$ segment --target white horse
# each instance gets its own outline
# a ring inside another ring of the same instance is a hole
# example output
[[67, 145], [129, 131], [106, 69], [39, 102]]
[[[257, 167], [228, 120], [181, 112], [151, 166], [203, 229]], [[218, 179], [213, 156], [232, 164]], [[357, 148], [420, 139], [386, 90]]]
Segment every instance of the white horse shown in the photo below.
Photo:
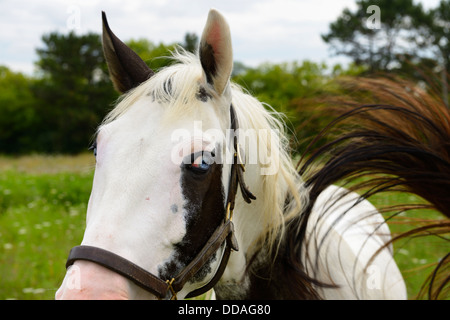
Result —
[[[117, 90], [124, 94], [117, 105], [98, 129], [94, 146], [97, 161], [92, 191], [88, 207], [85, 233], [81, 245], [72, 250], [65, 279], [56, 294], [56, 299], [128, 299], [183, 298], [196, 295], [214, 286], [217, 298], [234, 299], [286, 299], [309, 298], [338, 299], [405, 299], [406, 291], [402, 277], [393, 259], [391, 248], [385, 245], [390, 239], [389, 230], [382, 217], [370, 203], [342, 188], [331, 186], [322, 193], [312, 208], [308, 209], [308, 191], [291, 161], [282, 123], [257, 100], [230, 81], [233, 63], [230, 29], [222, 14], [211, 9], [201, 40], [197, 56], [180, 50], [174, 53], [174, 64], [155, 73], [111, 32], [103, 14], [103, 45], [112, 80]], [[307, 218], [306, 230], [300, 227]]]

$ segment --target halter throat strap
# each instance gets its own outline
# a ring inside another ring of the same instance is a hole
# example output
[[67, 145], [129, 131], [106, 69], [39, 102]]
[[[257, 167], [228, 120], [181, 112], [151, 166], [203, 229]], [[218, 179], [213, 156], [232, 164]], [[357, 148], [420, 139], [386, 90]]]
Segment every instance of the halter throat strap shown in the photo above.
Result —
[[235, 134], [233, 139], [234, 153], [224, 219], [221, 223], [215, 230], [209, 239], [200, 251], [190, 263], [174, 278], [163, 280], [130, 261], [107, 250], [96, 247], [83, 245], [72, 248], [66, 263], [66, 268], [70, 267], [76, 260], [84, 260], [96, 263], [117, 273], [125, 277], [144, 289], [153, 294], [160, 299], [164, 299], [171, 293], [171, 299], [177, 299], [176, 295], [193, 276], [204, 266], [211, 256], [221, 248], [225, 242], [224, 250], [220, 264], [213, 278], [204, 286], [189, 293], [185, 298], [190, 298], [203, 294], [215, 286], [222, 276], [227, 264], [232, 250], [238, 251], [238, 244], [234, 234], [234, 226], [232, 220], [238, 186], [240, 187], [242, 195], [245, 201], [249, 203], [256, 198], [249, 190], [244, 181], [245, 164], [242, 158], [237, 135], [238, 122], [233, 105], [231, 105], [230, 110], [231, 128]]

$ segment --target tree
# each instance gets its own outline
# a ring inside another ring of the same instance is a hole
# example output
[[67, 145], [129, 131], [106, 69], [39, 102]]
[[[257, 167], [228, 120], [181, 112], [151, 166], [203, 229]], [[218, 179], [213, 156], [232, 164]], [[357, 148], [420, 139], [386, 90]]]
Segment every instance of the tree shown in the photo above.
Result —
[[194, 33], [189, 33], [189, 32], [185, 34], [184, 42], [181, 45], [184, 49], [188, 51], [193, 53], [198, 49], [198, 45], [199, 41], [198, 36]]
[[448, 77], [450, 73], [450, 1], [446, 0], [441, 0], [437, 8], [429, 10], [426, 19], [422, 22], [421, 27], [422, 36], [415, 39], [416, 43], [421, 47], [425, 49], [430, 48], [434, 49], [435, 58], [441, 70], [442, 76], [441, 78], [442, 82], [442, 94], [444, 102], [449, 107], [448, 96]]
[[168, 65], [172, 62], [171, 56], [172, 56], [171, 52], [175, 50], [177, 44], [172, 44], [166, 45], [162, 42], [157, 45], [151, 41], [146, 39], [141, 39], [135, 40], [133, 39], [125, 43], [139, 55], [144, 62], [146, 62], [149, 67], [155, 71], [157, 71], [162, 68]]
[[[303, 61], [301, 62], [294, 62], [277, 64], [265, 63], [256, 68], [244, 68], [243, 71], [234, 76], [233, 80], [248, 90], [251, 94], [256, 96], [259, 100], [270, 105], [274, 109], [284, 115], [282, 119], [286, 124], [288, 132], [293, 134], [293, 138], [296, 142], [291, 146], [297, 151], [301, 150], [305, 147], [304, 138], [314, 136], [326, 125], [324, 123], [329, 119], [327, 115], [321, 114], [319, 118], [313, 108], [305, 108], [302, 102], [317, 95], [325, 93], [329, 86], [330, 78], [325, 75], [327, 67], [324, 63], [320, 64], [309, 61]], [[305, 122], [309, 125], [304, 126]]]
[[427, 19], [423, 21], [421, 27], [423, 31], [423, 35], [418, 42], [423, 47], [433, 46], [437, 52], [437, 58], [445, 67], [448, 73], [450, 73], [450, 5], [450, 1], [446, 0], [441, 0], [441, 1], [438, 7], [430, 10], [427, 14]]
[[36, 120], [36, 113], [34, 108], [36, 101], [31, 90], [33, 80], [20, 73], [14, 73], [6, 67], [0, 65], [0, 152], [5, 153], [20, 153], [28, 151], [30, 146], [33, 146], [33, 139], [36, 134], [36, 130], [35, 126]]
[[34, 92], [39, 99], [39, 103], [36, 108], [43, 129], [36, 138], [36, 142], [42, 149], [38, 151], [47, 152], [76, 153], [87, 149], [90, 140], [97, 126], [108, 110], [108, 108], [117, 96], [110, 82], [101, 44], [100, 36], [96, 34], [90, 34], [79, 36], [72, 32], [67, 35], [51, 33], [42, 37], [45, 47], [36, 49], [40, 60], [36, 63], [42, 76], [34, 85]]
[[177, 46], [181, 46], [187, 51], [194, 53], [197, 49], [198, 43], [198, 36], [194, 33], [186, 33], [184, 38], [184, 42], [178, 44], [174, 43], [170, 44], [166, 44], [162, 43], [156, 44], [151, 41], [147, 39], [133, 39], [125, 43], [142, 58], [142, 60], [146, 62], [149, 67], [156, 71], [170, 64], [173, 60], [171, 59], [172, 53], [176, 48]]
[[295, 62], [277, 64], [265, 63], [256, 68], [247, 68], [232, 79], [247, 89], [253, 94], [257, 96], [260, 100], [269, 104], [277, 110], [283, 112], [289, 113], [290, 110], [286, 108], [291, 100], [294, 98], [311, 96], [319, 92], [326, 81], [324, 74], [327, 68], [325, 64], [320, 64], [309, 61]]
[[334, 23], [330, 23], [330, 32], [322, 35], [322, 39], [330, 45], [335, 54], [349, 56], [357, 65], [367, 65], [372, 72], [389, 70], [400, 66], [399, 57], [407, 53], [412, 54], [418, 47], [411, 47], [410, 39], [417, 35], [417, 29], [427, 18], [421, 4], [416, 4], [411, 0], [358, 0], [355, 13], [346, 8]]

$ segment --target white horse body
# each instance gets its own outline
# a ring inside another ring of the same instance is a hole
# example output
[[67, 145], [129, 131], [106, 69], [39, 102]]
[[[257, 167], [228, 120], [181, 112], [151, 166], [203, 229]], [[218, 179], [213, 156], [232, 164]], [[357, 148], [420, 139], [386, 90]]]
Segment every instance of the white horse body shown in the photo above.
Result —
[[[334, 300], [355, 299], [407, 299], [405, 283], [393, 257], [392, 246], [386, 245], [391, 239], [390, 231], [383, 217], [369, 201], [363, 200], [355, 193], [349, 193], [346, 189], [335, 186], [330, 186], [321, 193], [314, 207], [308, 223], [307, 234], [308, 243], [304, 248], [305, 252], [303, 257], [309, 276], [327, 285], [334, 285], [335, 287], [317, 287], [321, 298]], [[258, 231], [262, 231], [262, 226], [258, 222], [257, 217], [262, 209], [257, 206], [247, 207], [244, 202], [239, 202], [236, 211], [236, 222], [237, 236], [239, 243], [243, 243], [243, 251], [233, 252], [225, 273], [220, 283], [220, 292], [231, 297], [238, 298], [246, 295], [250, 285], [246, 272], [246, 254], [250, 249], [247, 245], [253, 242], [258, 236]]]
[[[391, 246], [383, 247], [391, 240], [390, 231], [381, 214], [366, 200], [361, 201], [359, 195], [352, 193], [347, 194], [347, 190], [334, 186], [330, 186], [321, 193], [314, 207], [308, 225], [308, 232], [309, 243], [307, 252], [309, 256], [309, 270], [315, 270], [312, 274], [318, 280], [326, 284], [335, 284], [338, 288], [320, 288], [321, 294], [324, 299], [406, 299], [406, 288], [401, 274], [394, 260]], [[313, 266], [319, 252], [318, 263]], [[321, 249], [317, 250], [317, 244], [321, 244]]]

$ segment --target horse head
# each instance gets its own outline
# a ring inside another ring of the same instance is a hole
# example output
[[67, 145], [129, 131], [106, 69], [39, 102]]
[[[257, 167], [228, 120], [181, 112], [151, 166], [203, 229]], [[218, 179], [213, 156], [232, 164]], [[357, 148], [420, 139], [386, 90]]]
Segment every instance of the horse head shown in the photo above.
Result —
[[[61, 287], [56, 294], [56, 298], [169, 298], [177, 295], [181, 298], [209, 283], [218, 272], [231, 247], [237, 250], [231, 218], [238, 183], [249, 200], [254, 196], [246, 189], [242, 176], [243, 164], [233, 165], [239, 152], [234, 136], [225, 134], [228, 129], [236, 129], [237, 120], [232, 107], [230, 80], [233, 64], [230, 29], [222, 15], [215, 10], [211, 10], [201, 38], [198, 57], [184, 53], [177, 56], [186, 63], [166, 68], [156, 73], [112, 32], [103, 13], [103, 47], [113, 85], [124, 96], [98, 129], [93, 147], [96, 155], [96, 166], [93, 185], [87, 212], [86, 228], [81, 246], [72, 249], [68, 271]], [[226, 154], [231, 154], [231, 161], [227, 161]]]

